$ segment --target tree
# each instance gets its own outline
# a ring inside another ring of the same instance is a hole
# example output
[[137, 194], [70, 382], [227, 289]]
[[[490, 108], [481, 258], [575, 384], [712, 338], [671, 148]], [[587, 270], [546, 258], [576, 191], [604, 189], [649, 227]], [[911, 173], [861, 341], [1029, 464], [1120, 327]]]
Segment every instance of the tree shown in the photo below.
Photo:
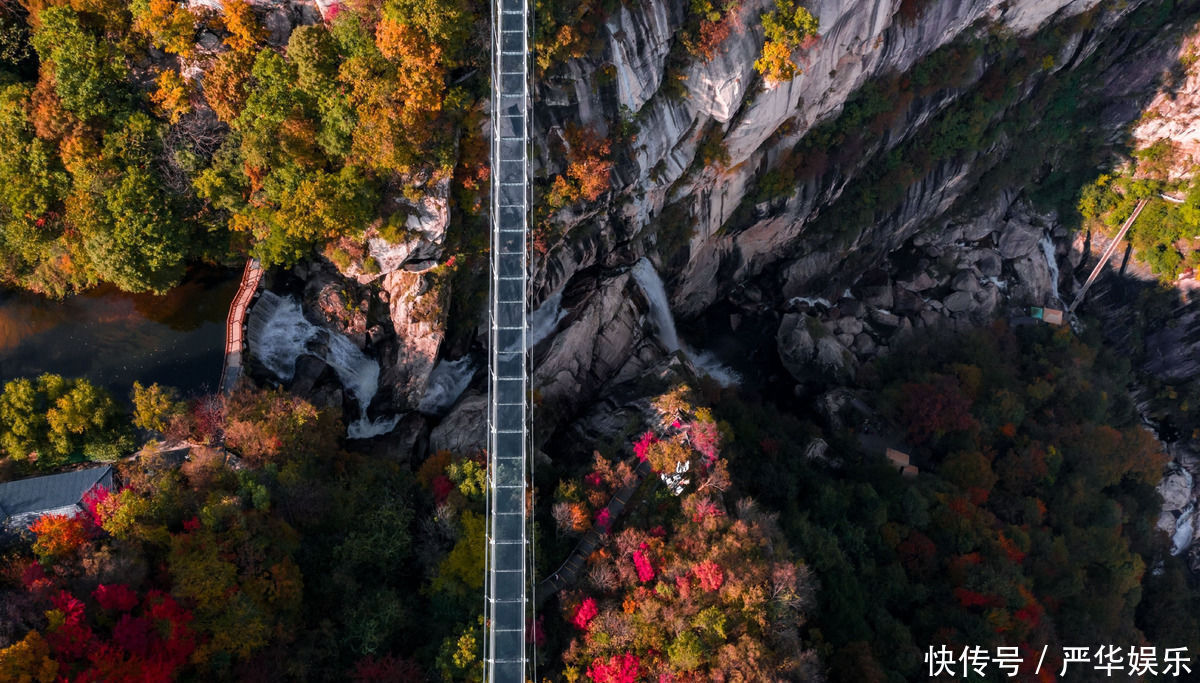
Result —
[[178, 283], [183, 276], [185, 255], [189, 252], [188, 231], [156, 177], [143, 167], [128, 167], [114, 186], [105, 190], [102, 198], [95, 202], [85, 200], [76, 205], [75, 219], [84, 235], [85, 247], [99, 276], [126, 291], [163, 293]]
[[0, 397], [0, 418], [3, 422], [0, 433], [0, 447], [7, 457], [20, 461], [30, 461], [43, 469], [53, 468], [65, 462], [71, 454], [81, 454], [93, 459], [109, 461], [132, 448], [132, 441], [115, 402], [107, 393], [84, 379], [69, 380], [57, 375], [45, 374], [34, 380], [21, 378], [7, 382]]
[[770, 81], [777, 82], [789, 80], [795, 76], [800, 68], [790, 56], [793, 52], [803, 46], [810, 37], [817, 35], [819, 28], [817, 19], [804, 7], [795, 5], [794, 0], [776, 0], [776, 9], [762, 14], [762, 22], [766, 38], [761, 58], [755, 62], [755, 69]]
[[171, 0], [134, 0], [130, 4], [130, 10], [134, 17], [134, 29], [150, 38], [153, 45], [167, 52], [186, 58], [191, 57], [194, 51], [196, 27], [196, 17], [187, 7]]
[[225, 27], [229, 34], [225, 39], [225, 43], [235, 52], [248, 52], [254, 49], [264, 42], [267, 34], [265, 29], [255, 16], [252, 6], [245, 0], [223, 0], [222, 4], [223, 16]]
[[146, 387], [135, 381], [132, 387], [131, 400], [134, 408], [133, 419], [133, 424], [140, 429], [161, 432], [165, 431], [171, 419], [175, 416], [183, 413], [185, 407], [183, 403], [179, 401], [177, 392], [172, 387], [163, 387], [156, 383]]
[[178, 72], [169, 69], [161, 71], [156, 81], [156, 89], [150, 98], [171, 124], [178, 123], [181, 117], [192, 111], [190, 99], [191, 93], [190, 84], [181, 77]]
[[49, 7], [40, 14], [40, 25], [33, 35], [33, 44], [45, 69], [52, 73], [56, 92], [64, 108], [84, 120], [108, 120], [127, 109], [129, 100], [126, 87], [127, 72], [122, 57], [112, 43], [93, 35], [85, 29], [79, 15], [71, 7]]

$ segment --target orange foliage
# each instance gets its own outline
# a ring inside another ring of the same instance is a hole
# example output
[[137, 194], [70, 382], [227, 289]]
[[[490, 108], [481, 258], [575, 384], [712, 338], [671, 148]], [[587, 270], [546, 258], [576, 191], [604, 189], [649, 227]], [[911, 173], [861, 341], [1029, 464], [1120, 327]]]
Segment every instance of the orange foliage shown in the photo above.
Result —
[[206, 100], [218, 118], [227, 123], [232, 122], [239, 115], [247, 99], [247, 83], [250, 77], [251, 57], [245, 53], [233, 51], [220, 54], [206, 72], [203, 82], [203, 93]]
[[254, 14], [252, 6], [245, 0], [224, 0], [223, 4], [225, 28], [231, 34], [225, 38], [225, 43], [233, 50], [239, 52], [247, 52], [254, 49], [266, 39], [266, 32]]
[[89, 533], [85, 521], [81, 515], [68, 516], [47, 514], [39, 517], [29, 529], [37, 535], [33, 547], [34, 553], [44, 562], [57, 562], [76, 553], [88, 539]]

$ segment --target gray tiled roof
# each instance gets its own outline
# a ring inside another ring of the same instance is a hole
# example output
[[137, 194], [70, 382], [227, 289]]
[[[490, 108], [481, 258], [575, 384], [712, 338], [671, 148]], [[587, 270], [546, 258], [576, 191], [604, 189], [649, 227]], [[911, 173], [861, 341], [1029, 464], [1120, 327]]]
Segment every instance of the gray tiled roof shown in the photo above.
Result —
[[0, 521], [32, 513], [72, 506], [80, 502], [84, 495], [98, 484], [112, 489], [112, 466], [105, 465], [58, 474], [36, 477], [0, 484]]

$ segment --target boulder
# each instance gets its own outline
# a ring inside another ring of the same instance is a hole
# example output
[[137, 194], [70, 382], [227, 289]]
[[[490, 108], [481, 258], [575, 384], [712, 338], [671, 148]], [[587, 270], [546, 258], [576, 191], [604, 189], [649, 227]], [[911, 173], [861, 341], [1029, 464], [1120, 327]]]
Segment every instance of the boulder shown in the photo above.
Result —
[[912, 292], [921, 292], [936, 287], [936, 280], [927, 272], [923, 270], [910, 279], [898, 281], [897, 284], [901, 287]]
[[801, 382], [816, 379], [839, 381], [848, 380], [857, 362], [854, 356], [838, 338], [831, 335], [825, 327], [813, 316], [793, 313], [783, 316], [776, 338], [778, 351], [785, 367], [794, 378]]
[[873, 310], [870, 314], [870, 319], [878, 325], [890, 328], [895, 328], [900, 326], [900, 317], [890, 312], [881, 310]]
[[415, 407], [423, 397], [444, 336], [445, 302], [450, 294], [440, 289], [449, 285], [436, 283], [424, 274], [400, 270], [387, 274], [382, 281], [382, 289], [388, 293], [390, 317], [395, 335], [393, 341], [382, 355], [383, 374], [380, 381], [394, 388], [397, 401], [404, 407]]
[[956, 291], [944, 299], [943, 303], [946, 309], [952, 313], [964, 313], [968, 311], [973, 307], [974, 297], [970, 292]]
[[1000, 253], [993, 249], [975, 249], [968, 253], [968, 261], [974, 265], [979, 271], [982, 276], [986, 278], [999, 277], [1002, 271], [1002, 259]]
[[862, 332], [863, 328], [863, 322], [855, 317], [846, 316], [839, 319], [836, 323], [836, 328], [839, 333], [848, 334], [852, 336]]
[[1038, 244], [1042, 237], [1043, 229], [1014, 219], [1007, 222], [999, 237], [999, 251], [1003, 259], [1010, 260], [1027, 256], [1038, 248]]
[[1162, 510], [1167, 511], [1181, 510], [1191, 502], [1193, 490], [1193, 482], [1191, 474], [1185, 470], [1179, 469], [1162, 479], [1157, 489], [1163, 500]]
[[429, 438], [429, 451], [434, 452], [446, 450], [462, 455], [473, 454], [486, 448], [487, 396], [479, 394], [472, 394], [462, 397], [451, 411], [431, 432]]
[[952, 288], [957, 291], [971, 292], [972, 293], [978, 291], [980, 288], [978, 277], [974, 274], [968, 271], [960, 271], [954, 277], [951, 284]]
[[876, 349], [876, 345], [872, 337], [868, 334], [864, 332], [857, 335], [854, 340], [853, 350], [861, 356], [871, 355]]
[[906, 289], [896, 288], [894, 296], [894, 311], [899, 314], [911, 314], [916, 313], [925, 308], [925, 304], [921, 296]]
[[890, 282], [881, 285], [867, 286], [862, 289], [861, 299], [866, 305], [878, 308], [890, 309], [894, 305], [893, 290]]

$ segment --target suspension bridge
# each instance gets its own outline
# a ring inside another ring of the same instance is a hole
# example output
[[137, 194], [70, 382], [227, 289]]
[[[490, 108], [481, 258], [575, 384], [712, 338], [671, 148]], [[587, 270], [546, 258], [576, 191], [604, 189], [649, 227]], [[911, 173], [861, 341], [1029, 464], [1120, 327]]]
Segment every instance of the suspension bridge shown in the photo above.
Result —
[[[1096, 280], [1122, 240], [1147, 204], [1149, 199], [1141, 199], [1131, 214], [1122, 225], [1117, 233], [1103, 253], [1095, 267], [1068, 308], [1068, 315], [1072, 313], [1083, 300], [1088, 290]], [[1174, 198], [1163, 195], [1164, 199], [1174, 202]]]
[[528, 484], [530, 466], [528, 369], [527, 240], [530, 198], [528, 138], [530, 105], [529, 36], [529, 9], [526, 0], [492, 0], [491, 143], [491, 250], [489, 306], [488, 479], [485, 572], [485, 679], [491, 683], [524, 683], [530, 677], [526, 624], [531, 618], [529, 571], [533, 555], [528, 515], [531, 503]]

